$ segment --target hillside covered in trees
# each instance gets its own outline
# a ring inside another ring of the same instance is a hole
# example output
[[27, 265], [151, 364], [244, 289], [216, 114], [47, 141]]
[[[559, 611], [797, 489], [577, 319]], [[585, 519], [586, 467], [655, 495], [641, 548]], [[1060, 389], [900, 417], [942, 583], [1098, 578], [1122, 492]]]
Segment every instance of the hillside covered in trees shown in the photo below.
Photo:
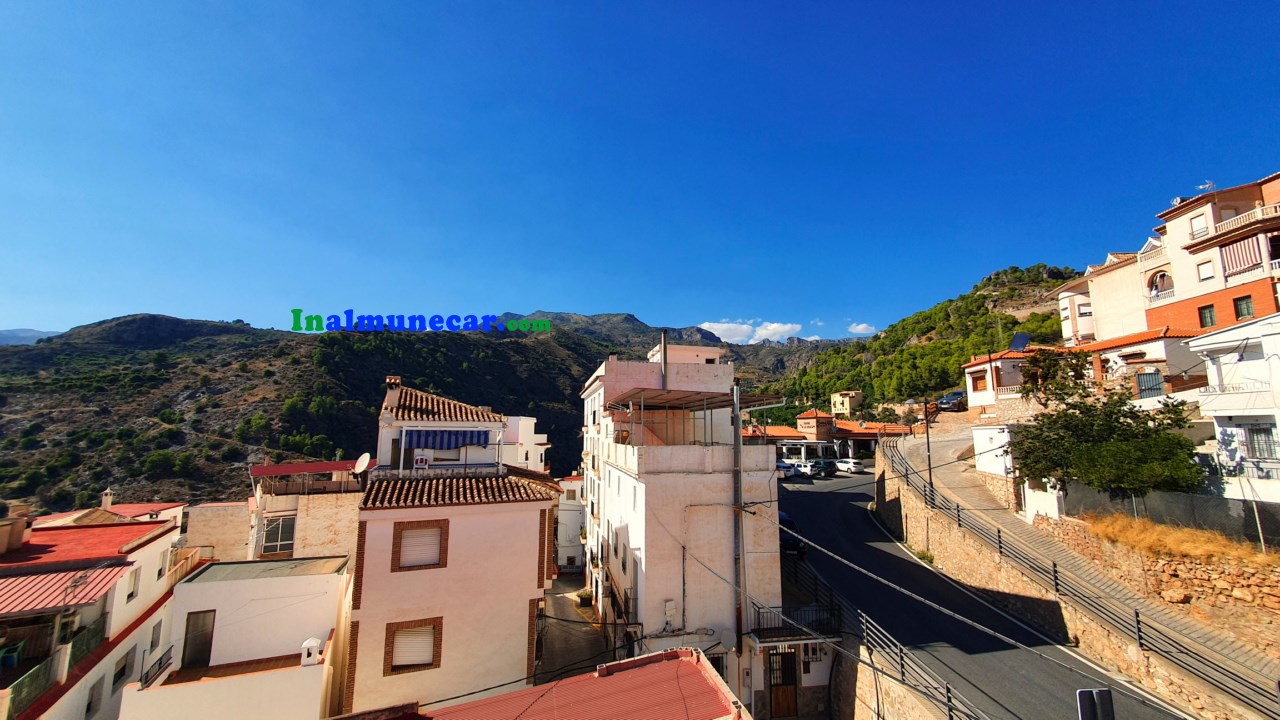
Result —
[[1070, 268], [1037, 265], [1026, 268], [1011, 267], [984, 278], [969, 292], [898, 321], [873, 337], [822, 350], [808, 363], [772, 387], [789, 398], [823, 407], [829, 406], [829, 396], [836, 391], [860, 389], [867, 395], [867, 406], [939, 393], [961, 386], [961, 366], [973, 356], [1005, 349], [1015, 332], [1028, 332], [1036, 344], [1060, 344], [1062, 337], [1052, 290], [1080, 273]]

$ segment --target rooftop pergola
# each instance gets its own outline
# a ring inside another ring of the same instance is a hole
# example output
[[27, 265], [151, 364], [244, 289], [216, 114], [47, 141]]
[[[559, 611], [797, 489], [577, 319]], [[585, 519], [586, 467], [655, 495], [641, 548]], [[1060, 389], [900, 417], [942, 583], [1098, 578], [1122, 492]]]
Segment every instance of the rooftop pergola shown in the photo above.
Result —
[[[680, 426], [680, 442], [676, 442], [674, 437], [665, 438], [668, 444], [696, 444], [711, 445], [715, 443], [708, 438], [714, 438], [714, 420], [710, 411], [735, 408], [734, 392], [695, 391], [654, 388], [634, 388], [623, 393], [608, 404], [609, 410], [628, 412], [632, 429], [628, 432], [626, 444], [631, 444], [638, 413], [640, 425], [652, 431], [654, 425], [668, 425], [667, 419], [652, 421], [646, 426], [645, 411], [665, 412], [680, 411], [689, 413], [702, 412], [703, 433], [701, 442], [690, 442], [693, 419], [691, 415]], [[780, 405], [784, 399], [781, 395], [738, 393], [736, 406], [739, 411], [765, 408]]]

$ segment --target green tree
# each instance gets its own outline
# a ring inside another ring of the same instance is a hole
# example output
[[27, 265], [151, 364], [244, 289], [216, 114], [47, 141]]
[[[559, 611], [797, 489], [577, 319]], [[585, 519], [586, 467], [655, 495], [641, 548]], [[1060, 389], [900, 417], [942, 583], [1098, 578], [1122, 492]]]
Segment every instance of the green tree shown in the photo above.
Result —
[[169, 450], [159, 450], [148, 454], [143, 460], [143, 472], [151, 478], [165, 478], [173, 476], [176, 465], [176, 454]]

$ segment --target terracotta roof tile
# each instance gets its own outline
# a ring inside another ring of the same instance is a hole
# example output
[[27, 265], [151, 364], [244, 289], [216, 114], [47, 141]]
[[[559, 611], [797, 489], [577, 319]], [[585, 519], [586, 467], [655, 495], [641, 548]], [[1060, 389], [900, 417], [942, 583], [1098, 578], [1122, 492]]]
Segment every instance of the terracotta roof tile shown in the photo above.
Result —
[[1034, 347], [1024, 351], [1005, 350], [991, 354], [989, 358], [986, 356], [974, 356], [972, 360], [961, 367], [966, 368], [973, 367], [1004, 359], [1023, 359], [1031, 357], [1037, 352], [1043, 350], [1062, 353], [1072, 351], [1077, 351], [1081, 348], [1045, 347]]
[[797, 418], [831, 418], [835, 416], [814, 408], [813, 408], [797, 416]]
[[1176, 328], [1167, 326], [1115, 338], [1097, 341], [1076, 347], [1075, 349], [1084, 352], [1098, 352], [1145, 343], [1164, 338], [1177, 339], [1193, 338], [1205, 333], [1206, 329]]
[[33, 520], [32, 527], [54, 527], [72, 525], [97, 525], [124, 522], [133, 522], [133, 518], [125, 514], [99, 508], [90, 508], [38, 517]]
[[857, 437], [864, 437], [868, 438], [875, 437], [882, 433], [888, 435], [911, 435], [911, 429], [907, 426], [900, 424], [868, 421], [864, 423], [848, 420], [835, 420], [837, 429], [841, 435], [847, 434]]
[[[384, 400], [382, 412], [390, 412], [396, 420], [417, 421], [507, 422], [505, 416], [470, 405], [436, 395], [405, 387], [400, 387], [398, 403], [392, 405]], [[392, 391], [388, 390], [388, 397], [392, 396]]]
[[558, 487], [543, 481], [522, 477], [516, 474], [500, 475], [495, 471], [494, 476], [471, 477], [395, 477], [375, 479], [369, 482], [361, 502], [363, 509], [378, 509], [468, 505], [480, 504], [549, 501], [558, 496]]
[[786, 440], [790, 439], [801, 440], [805, 438], [805, 435], [795, 428], [787, 426], [770, 426], [755, 426], [743, 428], [742, 433], [743, 437], [766, 437], [771, 439]]

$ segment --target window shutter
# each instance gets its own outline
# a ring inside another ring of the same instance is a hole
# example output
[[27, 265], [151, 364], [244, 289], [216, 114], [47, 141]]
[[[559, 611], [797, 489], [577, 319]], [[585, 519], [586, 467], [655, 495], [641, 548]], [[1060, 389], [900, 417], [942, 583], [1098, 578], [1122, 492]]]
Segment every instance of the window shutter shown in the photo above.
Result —
[[409, 567], [438, 564], [440, 560], [440, 546], [441, 532], [439, 527], [405, 530], [401, 535], [401, 543], [399, 563], [400, 567]]
[[401, 630], [395, 632], [392, 663], [393, 667], [401, 666], [430, 665], [434, 660], [434, 649], [435, 639], [433, 626], [424, 627]]

